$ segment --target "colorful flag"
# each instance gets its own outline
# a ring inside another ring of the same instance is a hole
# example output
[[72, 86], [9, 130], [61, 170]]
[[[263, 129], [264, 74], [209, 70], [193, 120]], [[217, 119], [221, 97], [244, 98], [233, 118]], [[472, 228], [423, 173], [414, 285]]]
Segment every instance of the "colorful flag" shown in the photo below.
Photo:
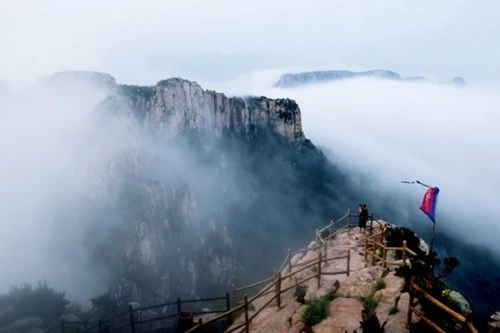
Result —
[[437, 201], [437, 196], [439, 192], [439, 188], [437, 187], [432, 187], [434, 188], [429, 188], [426, 192], [423, 198], [421, 207], [419, 208], [433, 221], [431, 222], [435, 222], [435, 213]]

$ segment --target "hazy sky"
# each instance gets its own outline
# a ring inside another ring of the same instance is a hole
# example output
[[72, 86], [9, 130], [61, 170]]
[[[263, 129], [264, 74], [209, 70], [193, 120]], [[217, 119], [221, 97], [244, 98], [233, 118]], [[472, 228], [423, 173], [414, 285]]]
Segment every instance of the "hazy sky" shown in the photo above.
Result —
[[1, 0], [0, 7], [0, 79], [12, 84], [57, 71], [71, 69], [97, 70], [112, 73], [120, 82], [135, 83], [152, 83], [169, 76], [180, 75], [195, 79], [224, 80], [256, 69], [281, 67], [334, 68], [340, 64], [364, 68], [384, 68], [398, 71], [405, 75], [425, 75], [445, 80], [460, 75], [473, 82], [498, 82], [500, 50], [499, 0], [470, 1], [460, 0], [446, 1], [424, 0], [413, 2], [396, 0], [376, 1], [295, 0], [281, 1], [257, 0], [248, 1], [226, 0], [172, 0], [150, 1], [110, 0], [106, 1], [28, 0]]
[[[377, 178], [376, 191], [386, 194], [412, 197], [415, 212], [419, 214], [421, 220], [409, 222], [431, 224], [418, 208], [425, 190], [422, 186], [401, 185], [400, 180], [420, 180], [433, 186], [437, 186], [441, 189], [438, 206], [439, 231], [460, 236], [464, 243], [472, 243], [488, 246], [500, 260], [500, 245], [498, 241], [500, 208], [497, 204], [500, 162], [500, 135], [496, 128], [500, 120], [500, 97], [497, 86], [487, 87], [460, 87], [422, 83], [403, 83], [385, 80], [367, 79], [350, 80], [306, 86], [290, 89], [267, 88], [274, 73], [261, 72], [253, 74], [247, 81], [242, 79], [218, 85], [204, 82], [206, 87], [238, 95], [248, 93], [275, 98], [285, 96], [295, 99], [301, 107], [303, 131], [314, 143], [334, 152], [339, 167], [350, 172], [355, 170]], [[360, 200], [369, 203], [376, 199], [368, 197]], [[374, 214], [384, 216], [383, 211]], [[367, 189], [373, 185], [366, 182]], [[403, 221], [390, 221], [397, 224]]]

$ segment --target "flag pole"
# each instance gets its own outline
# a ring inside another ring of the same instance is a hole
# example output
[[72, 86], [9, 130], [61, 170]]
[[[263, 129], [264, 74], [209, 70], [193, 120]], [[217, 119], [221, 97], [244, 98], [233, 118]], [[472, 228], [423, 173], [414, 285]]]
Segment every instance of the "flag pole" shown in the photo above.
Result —
[[433, 224], [431, 240], [430, 248], [429, 253], [432, 253], [433, 251], [433, 247], [435, 235], [435, 227], [436, 223], [434, 220]]
[[[431, 242], [429, 252], [429, 254], [431, 254], [433, 250], [433, 247], [435, 235], [435, 228], [436, 222], [434, 218], [432, 231]], [[415, 180], [417, 181], [401, 181], [401, 183], [410, 184], [419, 184], [423, 186], [428, 188], [432, 188], [432, 187], [419, 181], [420, 180]]]

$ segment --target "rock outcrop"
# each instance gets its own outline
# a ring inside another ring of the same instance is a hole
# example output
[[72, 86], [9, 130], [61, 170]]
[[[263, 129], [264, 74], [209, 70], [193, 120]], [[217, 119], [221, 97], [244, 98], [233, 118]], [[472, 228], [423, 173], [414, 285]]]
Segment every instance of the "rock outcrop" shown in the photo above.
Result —
[[[395, 276], [394, 272], [377, 265], [372, 266], [364, 260], [364, 233], [356, 229], [342, 231], [328, 243], [328, 258], [344, 255], [347, 250], [351, 250], [350, 276], [342, 275], [325, 275], [321, 277], [321, 287], [318, 289], [316, 278], [303, 283], [306, 288], [306, 301], [328, 297], [334, 298], [329, 304], [327, 317], [319, 323], [311, 327], [312, 332], [319, 333], [335, 332], [344, 333], [363, 332], [361, 327], [363, 304], [363, 299], [372, 298], [378, 302], [375, 312], [381, 324], [386, 326], [386, 333], [409, 332], [405, 325], [409, 297], [408, 293], [402, 293], [403, 283], [403, 278]], [[282, 295], [281, 308], [277, 308], [273, 305], [263, 309], [252, 322], [250, 328], [251, 332], [302, 333], [307, 331], [302, 320], [302, 315], [307, 305], [296, 302], [295, 289]], [[328, 263], [321, 271], [326, 272], [337, 272], [346, 269], [346, 259], [340, 259]], [[295, 258], [295, 264], [305, 263], [318, 256], [317, 251], [311, 250], [302, 255], [299, 259]], [[295, 281], [295, 277], [300, 280], [314, 273], [312, 269], [297, 274], [291, 281], [283, 281], [282, 289], [286, 288]], [[257, 310], [269, 300], [269, 296], [255, 300], [252, 304]], [[242, 323], [243, 318], [237, 318], [235, 325]], [[385, 281], [382, 286], [379, 281]], [[286, 274], [286, 270], [281, 273]]]
[[[349, 79], [364, 78], [370, 78], [385, 79], [404, 82], [435, 82], [423, 77], [403, 77], [395, 72], [387, 70], [372, 70], [360, 72], [344, 71], [346, 70], [339, 71], [333, 70], [331, 71], [316, 71], [282, 75], [278, 81], [274, 85], [275, 87], [284, 88], [290, 88], [310, 84], [331, 82]], [[457, 77], [450, 81], [441, 84], [451, 84], [459, 86], [462, 86], [466, 84], [464, 79], [460, 77]]]
[[174, 137], [180, 133], [192, 130], [211, 133], [220, 138], [224, 132], [243, 134], [249, 136], [255, 134], [259, 126], [271, 127], [279, 135], [293, 141], [300, 142], [304, 140], [304, 135], [302, 131], [300, 109], [294, 101], [289, 99], [269, 99], [264, 97], [230, 98], [221, 93], [203, 90], [197, 83], [178, 78], [167, 79], [152, 87], [120, 86], [118, 90], [119, 94], [122, 98], [109, 101], [113, 108], [131, 108], [144, 124], [148, 128], [155, 131], [161, 131], [163, 135]]
[[500, 332], [500, 311], [498, 311], [493, 314], [492, 314], [488, 323], [488, 333], [495, 333]]

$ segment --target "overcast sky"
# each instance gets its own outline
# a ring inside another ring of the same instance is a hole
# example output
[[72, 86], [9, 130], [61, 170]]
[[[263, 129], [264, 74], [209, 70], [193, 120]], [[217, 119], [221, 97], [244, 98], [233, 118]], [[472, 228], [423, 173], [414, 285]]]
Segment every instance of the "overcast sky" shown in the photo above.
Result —
[[473, 82], [498, 82], [500, 51], [499, 0], [472, 1], [458, 0], [449, 1], [423, 0], [416, 2], [393, 0], [380, 1], [298, 0], [277, 1], [267, 0], [240, 1], [236, 0], [161, 0], [156, 1], [102, 0], [71, 1], [65, 0], [1, 0], [0, 7], [0, 79], [12, 84], [61, 70], [74, 69], [96, 70], [112, 73], [120, 82], [135, 83], [153, 83], [168, 76], [179, 75], [194, 79], [223, 80], [257, 69], [282, 67], [335, 68], [344, 65], [362, 68], [383, 68], [395, 70], [405, 75], [424, 75], [444, 80], [459, 75]]

